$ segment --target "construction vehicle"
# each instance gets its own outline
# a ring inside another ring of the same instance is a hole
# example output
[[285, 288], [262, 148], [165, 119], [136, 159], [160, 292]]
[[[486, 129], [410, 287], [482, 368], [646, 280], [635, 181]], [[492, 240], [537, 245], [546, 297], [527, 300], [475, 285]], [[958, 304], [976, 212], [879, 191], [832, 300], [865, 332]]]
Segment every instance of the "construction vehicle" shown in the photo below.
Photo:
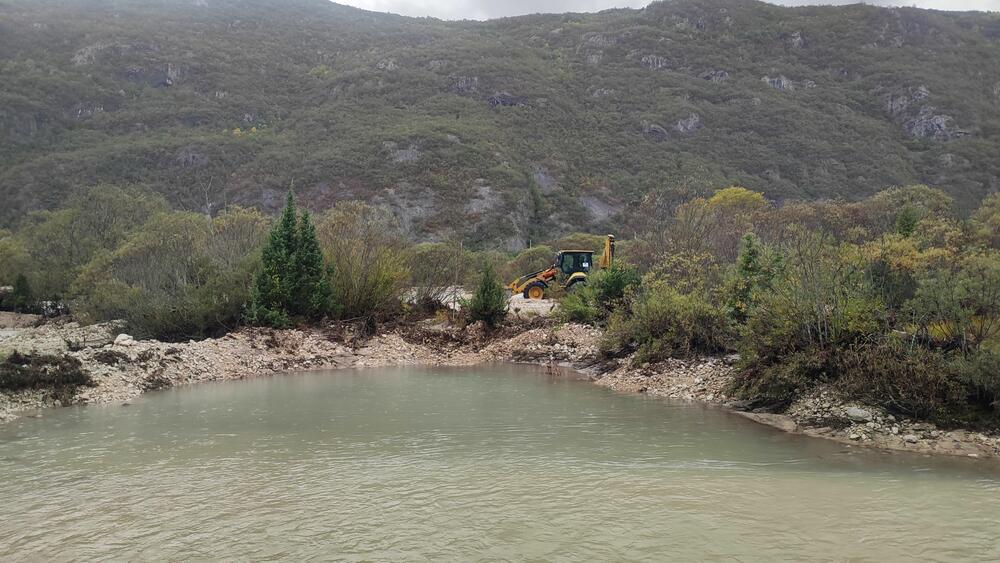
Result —
[[[553, 263], [549, 268], [523, 276], [509, 283], [508, 287], [514, 294], [521, 293], [526, 299], [543, 299], [548, 288], [558, 285], [568, 291], [585, 284], [593, 263], [594, 250], [561, 250], [556, 255]], [[601, 269], [610, 267], [614, 259], [615, 239], [614, 235], [607, 235], [604, 245], [604, 250], [598, 264]]]

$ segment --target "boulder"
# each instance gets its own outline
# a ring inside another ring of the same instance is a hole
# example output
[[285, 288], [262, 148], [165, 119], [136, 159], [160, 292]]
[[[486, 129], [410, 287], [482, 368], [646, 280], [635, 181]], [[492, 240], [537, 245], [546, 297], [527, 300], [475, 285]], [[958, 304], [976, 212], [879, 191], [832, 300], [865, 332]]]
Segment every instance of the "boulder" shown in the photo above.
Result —
[[667, 140], [669, 137], [668, 131], [660, 125], [647, 121], [642, 122], [642, 128], [644, 136], [648, 139], [659, 142]]
[[871, 412], [857, 407], [848, 407], [845, 411], [846, 416], [853, 422], [862, 423], [871, 421], [873, 417]]
[[729, 73], [724, 70], [711, 70], [701, 75], [701, 78], [708, 81], [716, 83], [721, 83], [727, 81], [730, 77]]
[[766, 76], [761, 79], [761, 81], [773, 88], [784, 91], [795, 91], [795, 85], [793, 81], [782, 75], [781, 76], [775, 77]]
[[135, 345], [136, 343], [133, 337], [130, 335], [122, 333], [117, 336], [114, 341], [114, 346], [119, 346], [130, 347]]
[[693, 113], [686, 118], [682, 119], [677, 122], [675, 127], [677, 131], [683, 134], [691, 133], [701, 129], [704, 127], [701, 117], [697, 113]]

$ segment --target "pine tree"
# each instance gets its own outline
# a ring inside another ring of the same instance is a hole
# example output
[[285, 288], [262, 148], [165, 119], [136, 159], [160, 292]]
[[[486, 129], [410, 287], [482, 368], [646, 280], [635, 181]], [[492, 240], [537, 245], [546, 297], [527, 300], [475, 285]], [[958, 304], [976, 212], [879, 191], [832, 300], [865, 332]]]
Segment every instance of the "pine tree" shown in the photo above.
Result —
[[302, 215], [298, 231], [297, 248], [293, 256], [293, 313], [311, 320], [319, 320], [330, 311], [332, 304], [332, 291], [328, 273], [309, 213], [305, 211]]
[[287, 326], [293, 319], [320, 320], [331, 311], [333, 302], [331, 285], [316, 234], [315, 228], [307, 211], [297, 220], [294, 196], [290, 191], [285, 207], [279, 220], [275, 225], [263, 250], [261, 269], [255, 277], [248, 319], [255, 324], [276, 327]]
[[508, 297], [502, 284], [491, 266], [487, 264], [484, 270], [479, 284], [471, 300], [465, 304], [471, 321], [482, 321], [491, 328], [499, 324], [507, 314], [508, 302]]
[[296, 216], [294, 196], [290, 190], [282, 215], [271, 231], [262, 253], [262, 267], [255, 277], [249, 314], [250, 321], [255, 324], [277, 327], [288, 326], [294, 297], [294, 258], [298, 245], [298, 235], [296, 227]]

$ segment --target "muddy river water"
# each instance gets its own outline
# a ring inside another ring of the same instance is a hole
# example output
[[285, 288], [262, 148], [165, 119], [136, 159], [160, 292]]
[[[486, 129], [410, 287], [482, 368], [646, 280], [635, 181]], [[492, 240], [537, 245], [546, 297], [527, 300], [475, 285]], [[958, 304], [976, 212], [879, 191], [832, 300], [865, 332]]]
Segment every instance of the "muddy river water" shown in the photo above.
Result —
[[65, 408], [0, 426], [0, 559], [143, 559], [550, 560], [555, 561], [610, 560], [989, 560], [1000, 559], [1000, 465], [980, 460], [942, 459], [874, 452], [783, 433], [717, 409], [613, 393], [583, 381], [547, 376], [532, 367], [498, 366], [460, 369], [402, 369], [324, 372], [181, 388], [148, 394], [126, 406]]

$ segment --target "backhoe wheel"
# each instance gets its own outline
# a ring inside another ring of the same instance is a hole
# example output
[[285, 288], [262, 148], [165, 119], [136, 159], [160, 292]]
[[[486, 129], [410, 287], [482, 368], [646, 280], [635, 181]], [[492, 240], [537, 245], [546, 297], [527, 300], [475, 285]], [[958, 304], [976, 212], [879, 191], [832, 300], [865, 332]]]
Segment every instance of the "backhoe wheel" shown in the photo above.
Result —
[[530, 285], [524, 290], [523, 295], [526, 299], [540, 300], [543, 299], [544, 293], [544, 285], [536, 282]]

